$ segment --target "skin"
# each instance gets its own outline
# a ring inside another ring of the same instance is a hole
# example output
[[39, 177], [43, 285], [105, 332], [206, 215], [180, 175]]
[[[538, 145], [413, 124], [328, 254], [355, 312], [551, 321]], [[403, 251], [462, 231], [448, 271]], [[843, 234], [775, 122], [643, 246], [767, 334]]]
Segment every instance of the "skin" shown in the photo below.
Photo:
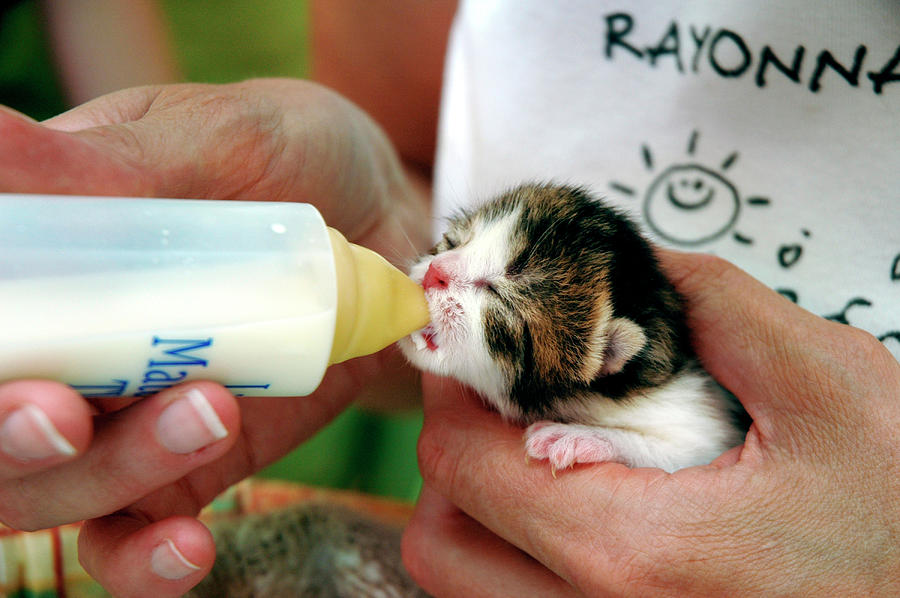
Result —
[[664, 252], [663, 266], [688, 301], [690, 322], [701, 359], [715, 377], [738, 396], [755, 421], [744, 442], [709, 466], [685, 469], [673, 474], [612, 464], [574, 468], [553, 479], [547, 466], [523, 460], [522, 430], [505, 424], [458, 385], [428, 375], [425, 380], [426, 423], [418, 449], [425, 488], [404, 541], [404, 559], [414, 578], [435, 596], [521, 596], [523, 587], [543, 587], [548, 596], [898, 595], [900, 562], [900, 462], [895, 430], [900, 423], [900, 365], [880, 342], [866, 333], [816, 317], [779, 296], [735, 267], [710, 256]]
[[183, 79], [170, 43], [164, 11], [160, 3], [152, 0], [42, 0], [41, 6], [61, 83], [68, 100], [73, 104], [79, 104], [104, 94], [131, 86], [175, 82]]

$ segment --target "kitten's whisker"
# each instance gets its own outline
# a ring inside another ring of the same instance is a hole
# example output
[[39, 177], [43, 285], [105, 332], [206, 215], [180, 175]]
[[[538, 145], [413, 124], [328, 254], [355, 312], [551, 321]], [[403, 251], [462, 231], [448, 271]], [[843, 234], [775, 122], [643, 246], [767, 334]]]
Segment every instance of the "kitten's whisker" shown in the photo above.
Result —
[[528, 261], [532, 258], [537, 250], [543, 242], [551, 236], [554, 231], [554, 227], [548, 226], [537, 240], [531, 247], [528, 254]]
[[408, 271], [421, 252], [414, 244], [406, 228], [400, 222], [398, 216], [394, 215], [390, 217], [394, 220], [399, 231], [400, 235], [412, 251], [408, 252], [404, 247], [398, 247], [396, 244], [399, 239], [392, 238], [391, 246], [387, 248], [391, 254], [389, 256], [387, 252], [382, 253], [383, 257], [394, 263], [403, 265]]
[[405, 227], [401, 226], [399, 227], [404, 239], [405, 239], [412, 251], [412, 255], [419, 255], [420, 251], [411, 239]]

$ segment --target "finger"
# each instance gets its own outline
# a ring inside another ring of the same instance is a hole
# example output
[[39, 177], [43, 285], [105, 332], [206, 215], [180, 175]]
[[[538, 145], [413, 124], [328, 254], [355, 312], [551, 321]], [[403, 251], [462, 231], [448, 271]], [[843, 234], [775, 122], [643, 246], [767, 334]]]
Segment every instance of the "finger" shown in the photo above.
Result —
[[[686, 297], [689, 322], [697, 352], [704, 365], [717, 380], [737, 395], [755, 421], [769, 431], [773, 420], [788, 417], [815, 418], [828, 413], [842, 413], [846, 406], [845, 397], [828, 392], [836, 377], [853, 377], [853, 370], [846, 367], [850, 358], [862, 357], [875, 369], [889, 368], [894, 361], [886, 349], [871, 335], [848, 326], [828, 321], [801, 308], [726, 261], [708, 255], [692, 254], [665, 250], [659, 252], [662, 266], [677, 288]], [[842, 384], [865, 386], [871, 381], [854, 375], [854, 380], [842, 379]]]
[[202, 507], [231, 485], [278, 459], [310, 437], [345, 408], [352, 400], [363, 381], [358, 376], [357, 367], [365, 368], [364, 360], [356, 360], [329, 369], [320, 387], [312, 395], [295, 399], [274, 397], [243, 397], [238, 400], [240, 411], [240, 431], [231, 447], [218, 459], [202, 463], [186, 474], [158, 487], [151, 492], [121, 510], [145, 521], [158, 521], [174, 515], [195, 516]]
[[[534, 557], [558, 575], [579, 587], [591, 582], [583, 579], [585, 562], [592, 562], [604, 570], [595, 576], [613, 588], [627, 576], [633, 555], [629, 550], [633, 539], [644, 533], [654, 534], [660, 513], [641, 511], [640, 504], [652, 503], [654, 494], [666, 492], [673, 482], [663, 471], [654, 469], [631, 470], [620, 464], [608, 463], [571, 469], [554, 478], [545, 462], [526, 462], [521, 429], [504, 423], [498, 416], [482, 407], [474, 396], [455, 383], [426, 374], [423, 378], [425, 420], [418, 447], [420, 469], [425, 483], [496, 534]], [[596, 517], [602, 522], [602, 530], [585, 524]]]
[[236, 399], [222, 387], [211, 383], [196, 383], [170, 389], [121, 411], [96, 419], [94, 440], [90, 448], [78, 459], [0, 486], [0, 513], [7, 524], [20, 529], [36, 529], [82, 519], [97, 517], [120, 509], [153, 491], [177, 480], [189, 472], [222, 456], [234, 442], [240, 419]]
[[126, 123], [139, 119], [148, 111], [153, 102], [159, 95], [161, 88], [157, 86], [146, 86], [127, 89], [104, 95], [44, 121], [43, 126], [60, 131], [73, 132], [95, 127]]
[[154, 596], [160, 598], [181, 596], [200, 581], [211, 570], [215, 556], [215, 546], [211, 533], [198, 521], [190, 517], [174, 517], [150, 524], [130, 516], [116, 514], [85, 522], [80, 532], [78, 545], [79, 559], [85, 570], [113, 595], [122, 598]]
[[0, 105], [0, 116], [5, 115], [4, 117], [23, 120], [27, 122], [38, 123], [34, 119], [27, 115], [14, 109], [4, 105]]
[[69, 387], [59, 383], [44, 381], [16, 381], [0, 385], [0, 481], [24, 476], [76, 458], [87, 449], [92, 433], [91, 409], [84, 399]]
[[[7, 192], [100, 195], [152, 196], [156, 186], [140, 165], [124, 152], [117, 153], [98, 143], [92, 143], [71, 134], [51, 129], [10, 111], [0, 110], [0, 191]], [[48, 168], [52, 168], [52, 176], [48, 176]]]
[[529, 556], [492, 533], [463, 513], [427, 485], [420, 494], [414, 514], [405, 531], [402, 544], [404, 563], [412, 576], [429, 594], [438, 597], [462, 596], [495, 598], [528, 596], [555, 597], [580, 595], [566, 582]]

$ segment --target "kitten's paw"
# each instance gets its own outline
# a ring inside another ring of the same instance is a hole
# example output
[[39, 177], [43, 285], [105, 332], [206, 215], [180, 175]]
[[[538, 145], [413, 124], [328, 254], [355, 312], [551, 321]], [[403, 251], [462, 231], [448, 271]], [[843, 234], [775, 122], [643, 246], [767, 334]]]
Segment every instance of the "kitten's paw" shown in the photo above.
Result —
[[616, 452], [612, 443], [604, 434], [602, 429], [589, 426], [542, 421], [531, 425], [525, 431], [525, 445], [526, 455], [530, 458], [549, 461], [552, 471], [569, 467], [577, 463], [597, 463], [615, 460]]

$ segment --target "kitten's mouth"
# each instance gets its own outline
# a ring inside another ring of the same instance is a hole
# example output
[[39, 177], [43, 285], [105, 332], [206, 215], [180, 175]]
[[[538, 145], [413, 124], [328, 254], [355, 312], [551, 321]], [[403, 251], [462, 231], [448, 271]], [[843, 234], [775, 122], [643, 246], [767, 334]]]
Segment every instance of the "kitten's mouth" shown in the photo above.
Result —
[[422, 335], [428, 349], [434, 352], [438, 347], [435, 341], [435, 332], [432, 326], [430, 325], [423, 330]]
[[428, 324], [426, 327], [411, 334], [411, 338], [417, 349], [422, 350], [436, 351], [438, 348], [435, 338], [436, 336], [436, 332], [432, 324]]

